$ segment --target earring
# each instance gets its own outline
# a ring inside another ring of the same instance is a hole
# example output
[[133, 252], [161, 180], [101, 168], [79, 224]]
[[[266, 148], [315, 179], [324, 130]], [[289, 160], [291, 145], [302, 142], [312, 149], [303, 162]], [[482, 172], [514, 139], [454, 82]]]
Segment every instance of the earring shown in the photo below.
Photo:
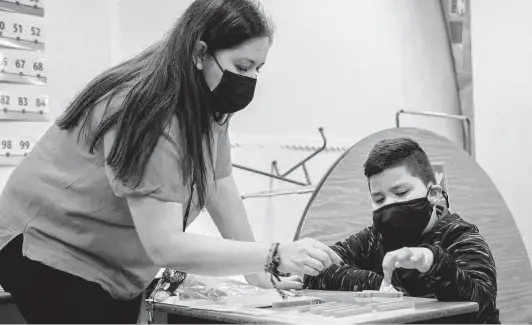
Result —
[[200, 71], [202, 68], [202, 64], [201, 63], [197, 63], [197, 67]]

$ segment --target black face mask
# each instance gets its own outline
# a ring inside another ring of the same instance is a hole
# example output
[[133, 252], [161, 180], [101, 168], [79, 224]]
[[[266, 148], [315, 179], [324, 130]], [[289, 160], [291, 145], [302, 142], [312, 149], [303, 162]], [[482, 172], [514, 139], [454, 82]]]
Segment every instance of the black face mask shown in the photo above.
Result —
[[211, 109], [218, 113], [228, 114], [237, 112], [245, 108], [253, 99], [257, 79], [245, 76], [244, 76], [222, 69], [222, 68], [214, 56], [214, 59], [216, 63], [223, 73], [220, 83], [211, 91]]
[[375, 229], [382, 234], [384, 247], [385, 251], [391, 251], [399, 249], [403, 247], [415, 247], [419, 246], [421, 234], [428, 224], [434, 208], [426, 196], [421, 198], [403, 202], [394, 203], [384, 206], [373, 212], [373, 219]]

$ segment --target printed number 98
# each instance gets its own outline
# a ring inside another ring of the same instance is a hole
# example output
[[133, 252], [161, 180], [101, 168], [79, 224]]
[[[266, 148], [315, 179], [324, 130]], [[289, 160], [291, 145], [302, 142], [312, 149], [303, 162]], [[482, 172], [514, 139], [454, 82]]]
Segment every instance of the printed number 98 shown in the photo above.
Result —
[[20, 149], [24, 150], [28, 150], [30, 148], [30, 144], [29, 141], [20, 141]]
[[2, 149], [12, 149], [12, 142], [9, 140], [2, 140], [1, 145]]

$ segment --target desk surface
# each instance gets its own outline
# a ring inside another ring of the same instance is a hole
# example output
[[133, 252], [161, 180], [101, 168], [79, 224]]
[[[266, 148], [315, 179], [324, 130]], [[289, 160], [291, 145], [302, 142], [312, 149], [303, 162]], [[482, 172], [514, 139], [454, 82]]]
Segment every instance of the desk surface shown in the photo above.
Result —
[[[246, 312], [210, 310], [203, 308], [199, 309], [167, 304], [155, 304], [155, 309], [166, 313], [201, 319], [209, 321], [228, 323], [280, 324], [313, 323], [349, 323], [353, 324], [364, 323], [410, 323], [427, 321], [472, 313], [478, 311], [478, 304], [470, 302], [439, 302], [433, 299], [406, 297], [403, 299], [416, 302], [415, 309], [409, 309], [381, 312], [376, 312], [354, 316], [347, 318], [336, 318], [310, 314], [309, 313], [299, 314], [295, 308], [286, 308], [284, 311], [274, 310], [270, 308], [265, 309], [261, 309], [261, 314], [255, 315]], [[328, 302], [335, 301], [345, 301], [345, 295], [353, 296], [352, 292], [308, 291], [307, 295], [321, 298]]]

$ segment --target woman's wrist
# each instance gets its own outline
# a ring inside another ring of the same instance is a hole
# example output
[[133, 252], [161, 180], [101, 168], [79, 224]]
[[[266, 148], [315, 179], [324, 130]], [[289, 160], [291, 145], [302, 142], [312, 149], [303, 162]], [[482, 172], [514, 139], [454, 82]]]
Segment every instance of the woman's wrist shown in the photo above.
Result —
[[253, 243], [253, 245], [256, 245], [257, 249], [256, 248], [256, 253], [253, 257], [254, 265], [255, 263], [256, 267], [254, 274], [260, 274], [266, 272], [265, 267], [265, 263], [268, 263], [269, 258], [271, 250], [272, 243], [256, 242]]
[[264, 269], [267, 273], [269, 273], [277, 278], [280, 274], [279, 269], [281, 261], [280, 259], [279, 252], [279, 243], [275, 243], [271, 244], [270, 248]]
[[281, 263], [281, 259], [279, 253], [279, 249], [280, 243], [273, 243], [270, 248], [270, 252], [268, 256], [268, 260], [264, 270], [270, 273], [270, 281], [273, 287], [280, 295], [284, 299], [286, 299], [286, 294], [277, 286], [276, 279], [279, 283], [281, 280], [280, 278], [281, 274], [279, 268]]

